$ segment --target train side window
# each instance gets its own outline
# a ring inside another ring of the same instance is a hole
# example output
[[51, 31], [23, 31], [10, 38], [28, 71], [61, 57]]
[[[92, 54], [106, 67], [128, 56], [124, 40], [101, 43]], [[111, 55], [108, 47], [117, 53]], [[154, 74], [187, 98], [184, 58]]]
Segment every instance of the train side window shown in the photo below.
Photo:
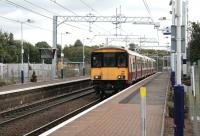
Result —
[[123, 53], [118, 53], [117, 56], [117, 66], [120, 67], [127, 67], [127, 54]]
[[92, 62], [91, 60], [92, 64], [91, 62], [92, 66], [93, 67], [101, 67], [102, 65], [102, 54], [100, 53], [96, 53], [92, 54]]

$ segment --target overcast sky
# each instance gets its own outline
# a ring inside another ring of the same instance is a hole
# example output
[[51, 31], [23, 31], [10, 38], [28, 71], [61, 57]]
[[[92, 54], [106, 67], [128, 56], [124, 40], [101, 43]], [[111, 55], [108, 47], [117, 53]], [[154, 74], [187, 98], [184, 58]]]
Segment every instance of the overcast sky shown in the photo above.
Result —
[[[14, 33], [15, 39], [20, 39], [21, 34], [20, 31], [20, 23], [14, 22], [1, 18], [2, 17], [6, 17], [12, 19], [21, 21], [25, 21], [29, 19], [33, 20], [33, 22], [29, 24], [33, 26], [31, 26], [24, 24], [23, 27], [23, 32], [24, 34], [23, 39], [34, 44], [40, 41], [46, 41], [52, 46], [52, 16], [56, 14], [57, 15], [63, 15], [70, 16], [79, 15], [83, 16], [91, 13], [97, 16], [108, 16], [108, 15], [112, 16], [116, 14], [116, 7], [119, 13], [121, 6], [121, 14], [127, 16], [136, 17], [150, 17], [144, 5], [143, 0], [57, 0], [55, 1], [62, 6], [57, 5], [50, 0], [0, 0], [0, 27], [2, 31], [10, 32]], [[112, 23], [92, 23], [91, 28], [92, 32], [89, 32], [89, 23], [79, 23], [75, 22], [73, 23], [67, 23], [72, 25], [77, 27], [77, 28], [62, 24], [58, 28], [58, 37], [57, 41], [60, 45], [61, 41], [61, 33], [69, 32], [71, 34], [63, 34], [62, 39], [62, 44], [73, 44], [78, 37], [83, 42], [87, 44], [98, 44], [105, 43], [105, 37], [101, 36], [94, 36], [99, 34], [101, 35], [116, 34], [115, 27]], [[160, 45], [166, 45], [166, 43], [170, 41], [170, 38], [166, 39], [166, 36], [163, 36], [161, 32], [157, 32], [153, 25], [144, 25], [122, 24], [121, 26], [122, 30], [118, 30], [118, 35], [119, 33], [124, 34], [144, 36], [148, 38], [153, 38], [158, 39], [158, 34], [160, 41]], [[171, 16], [168, 12], [172, 9], [169, 5], [170, 0], [145, 0], [148, 4], [151, 14], [155, 22], [157, 22], [159, 18], [164, 16], [170, 20], [161, 21], [161, 29], [171, 25]], [[189, 0], [189, 21], [196, 21], [200, 20], [200, 11], [199, 4], [198, 0]], [[62, 21], [62, 18], [59, 18], [59, 21]], [[110, 44], [118, 44], [114, 42]], [[23, 7], [29, 10], [26, 10], [21, 7]], [[150, 45], [148, 44], [142, 44], [145, 45]], [[90, 38], [91, 40], [86, 39]], [[32, 13], [34, 12], [38, 14]], [[18, 6], [14, 5], [17, 4]]]

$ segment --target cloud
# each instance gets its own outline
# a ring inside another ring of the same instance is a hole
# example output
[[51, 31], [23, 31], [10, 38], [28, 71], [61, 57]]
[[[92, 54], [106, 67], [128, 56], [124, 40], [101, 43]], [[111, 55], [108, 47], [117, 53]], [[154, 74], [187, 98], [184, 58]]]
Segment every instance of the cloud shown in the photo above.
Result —
[[[15, 19], [22, 21], [28, 19], [28, 18], [34, 20], [33, 26], [34, 25], [50, 30], [51, 31], [46, 31], [41, 29], [35, 28], [29, 27], [31, 26], [24, 25], [24, 39], [33, 43], [43, 40], [45, 40], [51, 44], [52, 42], [52, 20], [19, 8], [6, 4], [6, 2], [0, 1], [0, 15]], [[121, 4], [121, 10], [123, 15], [130, 16], [149, 16], [141, 0], [81, 0], [83, 1], [94, 9], [97, 13], [93, 11], [94, 15], [103, 15], [107, 16], [116, 14], [116, 8], [118, 8], [118, 14], [119, 12], [119, 8]], [[58, 26], [58, 33], [69, 31], [71, 35], [64, 36], [63, 43], [73, 43], [78, 38], [83, 39], [87, 37], [93, 37], [93, 35], [97, 33], [106, 34], [105, 31], [106, 30], [113, 34], [115, 33], [115, 26], [111, 23], [95, 23], [91, 26], [94, 33], [89, 33], [89, 23], [68, 23], [81, 28], [87, 29], [85, 30], [81, 30], [68, 26], [64, 25]], [[168, 10], [170, 10], [169, 4], [169, 0], [162, 0], [162, 2], [159, 0], [147, 0], [150, 9], [153, 17], [157, 18], [164, 15], [168, 15]], [[86, 15], [93, 10], [90, 9], [79, 0], [55, 0], [63, 6], [71, 10], [79, 15]], [[135, 26], [131, 24], [123, 24], [122, 27], [126, 33], [130, 33], [157, 37], [155, 31], [152, 26]], [[60, 15], [73, 15], [73, 14], [57, 5], [49, 0], [44, 0], [40, 1], [36, 0], [27, 0], [44, 8], [52, 12], [54, 12]], [[20, 38], [20, 24], [14, 23], [15, 22], [10, 22], [0, 19], [2, 29], [6, 31], [13, 32], [16, 38]], [[34, 6], [22, 0], [12, 0], [13, 2], [23, 6], [46, 16], [51, 17], [53, 16], [53, 14], [44, 10]], [[105, 37], [95, 37], [94, 40], [96, 43], [100, 43], [105, 42]], [[60, 42], [60, 38], [59, 33], [58, 36], [58, 42]]]

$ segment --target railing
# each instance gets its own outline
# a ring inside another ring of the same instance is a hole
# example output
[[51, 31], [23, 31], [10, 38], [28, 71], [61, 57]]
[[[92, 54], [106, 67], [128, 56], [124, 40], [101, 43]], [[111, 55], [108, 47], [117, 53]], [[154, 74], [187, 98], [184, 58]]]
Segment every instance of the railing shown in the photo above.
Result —
[[[191, 66], [189, 64], [188, 67], [188, 75], [190, 76], [191, 82], [191, 86], [187, 86], [186, 88], [188, 99], [189, 115], [192, 124], [193, 130], [195, 135], [199, 135], [200, 133], [200, 60], [198, 60], [198, 63], [194, 64]], [[191, 70], [194, 69], [194, 74]]]
[[[51, 64], [29, 64], [25, 63], [23, 64], [24, 76], [24, 82], [30, 82], [30, 80], [32, 77], [33, 72], [34, 70], [37, 77], [37, 81], [50, 81], [51, 79]], [[5, 85], [19, 83], [21, 82], [21, 64], [15, 63], [17, 64], [6, 64], [0, 63], [0, 86], [3, 85]], [[82, 69], [82, 67], [71, 67], [67, 66], [63, 68], [64, 72], [64, 78], [74, 77], [83, 76]], [[85, 69], [86, 75], [90, 75], [90, 64], [86, 64], [85, 67]], [[59, 69], [57, 69], [57, 78], [61, 78], [61, 70]]]

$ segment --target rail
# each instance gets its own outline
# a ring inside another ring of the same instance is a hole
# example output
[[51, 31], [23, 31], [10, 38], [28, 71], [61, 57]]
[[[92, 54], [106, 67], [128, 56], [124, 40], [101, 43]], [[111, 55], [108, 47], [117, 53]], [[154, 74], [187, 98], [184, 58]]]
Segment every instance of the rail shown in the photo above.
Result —
[[94, 86], [90, 87], [76, 91], [75, 91], [71, 93], [66, 94], [57, 96], [53, 98], [51, 98], [35, 103], [31, 104], [21, 107], [11, 110], [4, 112], [3, 111], [0, 115], [0, 126], [10, 123], [14, 121], [25, 117], [28, 116], [32, 115], [39, 112], [47, 110], [61, 104], [77, 99], [81, 97], [83, 97], [92, 93], [95, 93], [94, 89], [93, 91], [93, 87]]

